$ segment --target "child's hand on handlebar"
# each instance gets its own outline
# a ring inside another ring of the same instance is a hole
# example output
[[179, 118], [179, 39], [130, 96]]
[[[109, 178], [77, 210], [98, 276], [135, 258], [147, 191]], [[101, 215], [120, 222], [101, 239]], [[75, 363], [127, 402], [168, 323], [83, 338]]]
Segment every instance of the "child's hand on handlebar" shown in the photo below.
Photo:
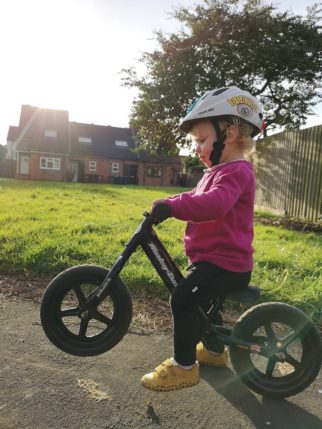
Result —
[[153, 201], [152, 205], [152, 209], [151, 213], [153, 218], [153, 223], [156, 225], [160, 223], [169, 217], [171, 217], [171, 209], [169, 205], [167, 203], [165, 199], [161, 199]]
[[165, 203], [165, 199], [157, 199], [159, 200], [154, 200], [152, 203], [152, 210], [156, 205], [160, 204]]

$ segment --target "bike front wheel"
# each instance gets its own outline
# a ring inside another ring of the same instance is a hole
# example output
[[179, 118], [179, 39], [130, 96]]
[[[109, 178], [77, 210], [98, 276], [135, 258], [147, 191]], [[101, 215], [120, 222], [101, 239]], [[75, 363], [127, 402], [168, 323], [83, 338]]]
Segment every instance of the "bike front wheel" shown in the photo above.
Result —
[[78, 356], [95, 356], [105, 352], [114, 347], [123, 337], [127, 331], [132, 319], [132, 299], [126, 286], [120, 278], [115, 279], [108, 285], [108, 294], [104, 299], [95, 309], [89, 309], [86, 304], [89, 298], [108, 274], [108, 269], [92, 265], [79, 265], [66, 270], [53, 279], [46, 289], [42, 299], [40, 311], [41, 324], [48, 339], [57, 347], [67, 353]]
[[244, 383], [252, 390], [264, 396], [272, 398], [284, 398], [297, 394], [309, 386], [319, 373], [321, 366], [321, 337], [315, 326], [302, 311], [293, 306], [283, 303], [264, 303], [251, 308], [242, 315], [237, 322], [231, 336], [250, 342], [254, 345], [253, 352], [237, 346], [230, 346], [230, 355], [233, 368]]

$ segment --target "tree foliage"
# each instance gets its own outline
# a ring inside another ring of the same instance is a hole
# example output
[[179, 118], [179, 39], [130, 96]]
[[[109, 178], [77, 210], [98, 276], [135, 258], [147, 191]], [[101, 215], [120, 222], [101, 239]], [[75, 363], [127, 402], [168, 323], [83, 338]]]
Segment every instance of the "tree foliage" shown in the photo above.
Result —
[[140, 60], [145, 65], [146, 73], [142, 76], [137, 75], [135, 67], [123, 70], [123, 82], [125, 86], [137, 88], [138, 94], [133, 103], [130, 120], [132, 126], [138, 129], [139, 142], [148, 150], [172, 152], [188, 143], [178, 128], [178, 123], [193, 100], [209, 89], [234, 85], [249, 91], [260, 99], [265, 109], [265, 117], [268, 129], [277, 126], [298, 127], [305, 122], [306, 117], [321, 97], [322, 59], [322, 35], [319, 17], [320, 10], [317, 5], [313, 5], [304, 17], [295, 15], [289, 11], [279, 12], [274, 5], [263, 5], [260, 0], [204, 0], [203, 4], [195, 6], [193, 10], [182, 7], [177, 8], [172, 16], [180, 22], [182, 27], [180, 31], [169, 35], [157, 32], [158, 49], [151, 53], [144, 53]]
[[201, 163], [198, 156], [195, 155], [197, 154], [189, 154], [189, 155], [185, 157], [183, 162], [184, 164], [184, 170], [187, 174], [188, 173], [195, 171], [201, 171], [205, 168]]

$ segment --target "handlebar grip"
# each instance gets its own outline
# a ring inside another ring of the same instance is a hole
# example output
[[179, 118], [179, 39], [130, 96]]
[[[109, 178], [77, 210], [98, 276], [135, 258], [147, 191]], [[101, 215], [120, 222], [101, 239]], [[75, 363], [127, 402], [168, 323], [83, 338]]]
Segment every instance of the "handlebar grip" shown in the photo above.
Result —
[[160, 203], [153, 207], [151, 214], [153, 221], [154, 224], [157, 224], [162, 222], [171, 216], [171, 208], [168, 204], [164, 203]]

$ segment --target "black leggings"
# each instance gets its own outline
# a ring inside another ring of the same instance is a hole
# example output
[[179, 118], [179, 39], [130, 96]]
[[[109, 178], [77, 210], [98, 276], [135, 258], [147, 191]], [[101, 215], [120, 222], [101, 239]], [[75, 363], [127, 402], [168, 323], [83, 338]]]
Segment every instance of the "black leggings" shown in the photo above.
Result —
[[[197, 307], [200, 306], [206, 310], [209, 310], [209, 301], [219, 296], [224, 296], [241, 290], [247, 287], [250, 281], [251, 276], [251, 272], [238, 273], [225, 270], [213, 264], [206, 262], [198, 262], [190, 266], [186, 276], [177, 286], [172, 293], [170, 302], [171, 306], [173, 320], [174, 342], [174, 357], [177, 362], [182, 365], [193, 365], [196, 359], [196, 345], [200, 339], [200, 322], [198, 314]], [[219, 343], [211, 348], [213, 351], [222, 352], [225, 346]], [[216, 323], [220, 324], [221, 318], [220, 316]]]

